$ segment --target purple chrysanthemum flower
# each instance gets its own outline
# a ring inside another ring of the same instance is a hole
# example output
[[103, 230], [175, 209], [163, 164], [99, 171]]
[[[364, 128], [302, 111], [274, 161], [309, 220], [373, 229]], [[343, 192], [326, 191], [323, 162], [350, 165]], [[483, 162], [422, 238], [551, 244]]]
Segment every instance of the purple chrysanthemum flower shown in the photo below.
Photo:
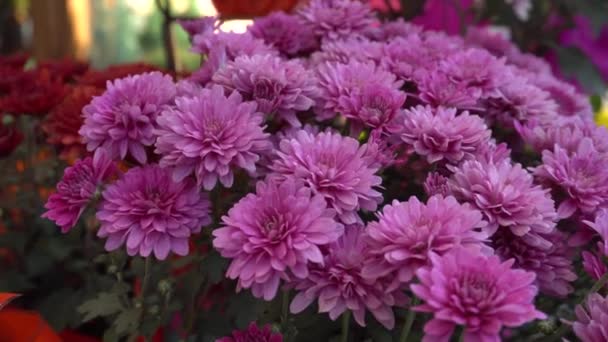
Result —
[[504, 75], [507, 71], [503, 60], [498, 59], [485, 50], [474, 48], [469, 48], [451, 54], [445, 59], [439, 62], [438, 68], [451, 82], [462, 85], [469, 90], [471, 94], [474, 98], [478, 98], [485, 94], [489, 94], [503, 82]]
[[418, 35], [422, 33], [423, 29], [419, 26], [406, 21], [402, 18], [398, 18], [397, 20], [393, 20], [382, 23], [377, 31], [373, 35], [375, 39], [381, 41], [388, 42], [395, 38], [404, 37], [411, 35]]
[[309, 110], [315, 103], [315, 99], [319, 93], [314, 77], [297, 61], [284, 61], [278, 57], [270, 55], [256, 55], [252, 56], [240, 56], [216, 72], [212, 79], [213, 83], [221, 85], [229, 92], [236, 90], [242, 95], [245, 101], [255, 101], [258, 105], [257, 110], [268, 115], [276, 115], [280, 118], [297, 127], [301, 125], [297, 117], [296, 112]]
[[417, 83], [429, 72], [437, 68], [439, 62], [451, 54], [461, 50], [463, 44], [457, 38], [437, 33], [424, 32], [426, 34], [415, 35], [411, 35], [401, 38], [396, 38], [390, 41], [385, 45], [383, 57], [381, 62], [382, 66], [402, 80]]
[[582, 117], [588, 119], [593, 119], [593, 110], [591, 106], [591, 103], [585, 95], [579, 93], [575, 87], [569, 84], [559, 80], [550, 74], [544, 74], [540, 75], [535, 75], [530, 77], [531, 82], [538, 87], [549, 93], [551, 97], [557, 104], [557, 114], [564, 116], [569, 116]]
[[452, 107], [465, 110], [476, 109], [479, 98], [479, 94], [474, 94], [473, 89], [469, 89], [463, 82], [452, 82], [447, 75], [438, 70], [435, 70], [421, 77], [418, 81], [418, 90], [420, 99], [425, 103], [434, 107]]
[[273, 12], [266, 16], [255, 19], [253, 25], [248, 28], [253, 37], [264, 40], [266, 44], [273, 47], [286, 56], [292, 56], [315, 49], [318, 43], [314, 34], [301, 20], [299, 16], [294, 15], [290, 15], [284, 12]]
[[176, 106], [165, 110], [158, 118], [157, 142], [155, 152], [162, 155], [160, 166], [173, 168], [173, 177], [177, 182], [194, 172], [198, 185], [203, 185], [206, 190], [214, 189], [218, 179], [226, 187], [231, 187], [233, 183], [233, 170], [238, 167], [253, 173], [257, 169], [255, 165], [261, 154], [271, 147], [267, 134], [263, 132], [262, 115], [256, 111], [256, 103], [243, 103], [239, 94], [234, 92], [226, 98], [223, 87], [215, 86], [210, 89], [204, 89], [197, 97], [182, 97], [175, 100]]
[[257, 54], [275, 54], [278, 52], [270, 46], [264, 43], [262, 39], [255, 38], [250, 32], [241, 33], [227, 32], [222, 31], [216, 32], [212, 30], [208, 30], [193, 36], [192, 51], [203, 54], [208, 55], [217, 49], [223, 49], [228, 60], [233, 60], [237, 57], [243, 55], [251, 56]]
[[210, 209], [211, 204], [205, 195], [201, 194], [193, 181], [187, 180], [176, 182], [171, 178], [171, 172], [156, 165], [132, 168], [120, 179], [106, 188], [103, 193], [103, 201], [96, 217], [100, 222], [99, 237], [106, 238], [105, 249], [110, 252], [125, 244], [128, 255], [139, 255], [147, 258], [152, 252], [158, 260], [164, 260], [171, 251], [179, 255], [187, 255], [189, 249], [188, 240], [192, 234], [200, 232], [202, 226], [211, 224]]
[[442, 256], [432, 253], [430, 257], [432, 266], [419, 269], [416, 273], [420, 283], [410, 285], [411, 289], [425, 303], [415, 308], [415, 310], [434, 314], [433, 318], [425, 324], [423, 342], [448, 341], [457, 325], [464, 326], [464, 341], [499, 341], [502, 327], [516, 327], [536, 319], [545, 319], [545, 315], [536, 309], [533, 302], [538, 289], [533, 285], [535, 278], [534, 273], [512, 268], [514, 259], [502, 263], [497, 256], [485, 256], [463, 249], [459, 249]]
[[597, 293], [591, 293], [588, 297], [584, 304], [578, 305], [575, 310], [577, 318], [572, 327], [575, 334], [579, 338], [584, 342], [604, 342], [608, 340], [608, 330], [605, 328], [608, 327], [608, 297], [603, 297]]
[[176, 98], [183, 97], [195, 97], [199, 95], [204, 88], [200, 84], [187, 79], [182, 79], [176, 83]]
[[371, 62], [378, 66], [382, 57], [383, 44], [378, 42], [372, 41], [362, 38], [352, 38], [350, 39], [324, 42], [321, 47], [321, 51], [313, 53], [310, 58], [311, 65], [318, 65], [327, 62], [334, 62], [346, 64], [353, 60], [365, 63]]
[[474, 157], [481, 146], [488, 144], [491, 136], [491, 132], [480, 117], [476, 115], [471, 115], [466, 111], [458, 115], [455, 108], [437, 108], [418, 106], [405, 111], [402, 117], [403, 121], [398, 133], [403, 141], [414, 148], [415, 152], [425, 157], [431, 163], [437, 162], [443, 159], [451, 163], [457, 163], [462, 160]]
[[405, 93], [390, 87], [382, 85], [365, 85], [349, 97], [342, 97], [339, 101], [339, 107], [343, 109], [341, 113], [351, 122], [351, 129], [358, 130], [364, 127], [383, 130], [393, 123], [395, 119], [401, 111], [401, 107], [405, 101], [406, 97]]
[[501, 57], [506, 56], [512, 53], [511, 52], [519, 49], [509, 40], [507, 35], [502, 32], [497, 31], [487, 26], [469, 26], [465, 36], [465, 43], [470, 46], [483, 48], [497, 57]]
[[521, 123], [532, 120], [550, 120], [557, 114], [557, 104], [550, 98], [550, 94], [543, 90], [529, 83], [526, 78], [519, 76], [515, 77], [504, 74], [509, 78], [491, 94], [482, 100], [485, 111], [485, 116], [500, 123], [509, 127], [514, 126], [514, 121], [518, 121]]
[[343, 233], [343, 226], [334, 220], [335, 212], [327, 207], [325, 199], [321, 195], [315, 194], [308, 188], [292, 180], [279, 184], [275, 182], [258, 182], [256, 193], [245, 196], [229, 210], [228, 215], [222, 218], [223, 226], [213, 231], [214, 238], [213, 244], [223, 257], [233, 259], [225, 275], [231, 279], [238, 279], [238, 289], [251, 288], [253, 295], [269, 301], [275, 297], [281, 279], [289, 281], [295, 278], [303, 279], [309, 277], [309, 262], [323, 264], [323, 256], [319, 247], [336, 241]]
[[358, 36], [365, 37], [370, 31], [377, 21], [369, 5], [359, 1], [343, 0], [311, 0], [307, 5], [297, 12], [298, 14], [306, 24], [314, 33], [318, 37], [322, 40], [334, 40]]
[[441, 174], [437, 172], [430, 172], [427, 176], [423, 184], [424, 189], [425, 193], [429, 196], [440, 195], [445, 197], [450, 195], [450, 191], [448, 183], [448, 179]]
[[582, 251], [581, 255], [583, 260], [582, 261], [583, 268], [586, 273], [593, 279], [597, 281], [604, 275], [608, 272], [608, 266], [605, 261], [605, 247], [604, 243], [598, 242], [597, 245], [597, 252]]
[[594, 221], [583, 220], [583, 223], [592, 228], [600, 237], [603, 244], [604, 248], [603, 252], [605, 256], [608, 256], [608, 209], [602, 207], [597, 213]]
[[158, 114], [173, 100], [176, 93], [175, 86], [170, 76], [157, 72], [150, 72], [115, 80], [108, 83], [107, 90], [100, 96], [94, 98], [91, 103], [83, 108], [84, 122], [79, 132], [83, 137], [89, 151], [95, 150], [99, 148], [105, 150], [111, 159], [124, 159], [128, 153], [140, 163], [144, 165], [147, 161], [147, 154], [145, 148], [154, 144], [156, 138], [153, 132]]
[[348, 309], [352, 312], [356, 322], [361, 326], [365, 326], [365, 312], [370, 311], [378, 321], [389, 330], [393, 328], [395, 321], [391, 306], [403, 306], [408, 301], [400, 288], [387, 292], [387, 286], [391, 281], [392, 276], [381, 278], [367, 279], [362, 276], [362, 267], [369, 253], [363, 227], [349, 227], [341, 238], [327, 248], [323, 265], [311, 265], [309, 277], [299, 280], [294, 284], [298, 294], [294, 297], [290, 307], [292, 313], [299, 313], [315, 301], [318, 301], [319, 312], [328, 312], [330, 319], [335, 320]]
[[394, 75], [377, 67], [372, 63], [363, 63], [356, 61], [352, 61], [347, 64], [333, 63], [325, 63], [318, 66], [316, 70], [319, 81], [319, 87], [321, 91], [320, 98], [315, 109], [318, 118], [322, 120], [334, 118], [337, 114], [345, 111], [340, 105], [341, 99], [353, 97], [363, 86], [377, 87], [381, 86], [390, 89], [398, 90], [404, 82], [397, 81]]
[[357, 140], [336, 133], [324, 132], [315, 135], [304, 131], [299, 131], [293, 139], [281, 141], [276, 159], [270, 167], [273, 172], [269, 177], [282, 181], [289, 179], [299, 179], [316, 194], [324, 196], [330, 208], [335, 210], [340, 220], [346, 224], [353, 224], [360, 221], [356, 211], [363, 209], [373, 212], [382, 199], [382, 195], [378, 190], [381, 184], [381, 178], [375, 175], [379, 167], [376, 162], [366, 155], [367, 145], [360, 146]]
[[268, 324], [260, 329], [255, 322], [251, 322], [246, 330], [237, 330], [233, 331], [231, 336], [221, 338], [216, 340], [216, 342], [282, 342], [283, 338], [280, 333], [276, 333], [272, 331], [272, 327]]
[[88, 157], [83, 160], [78, 161], [72, 166], [65, 169], [63, 177], [57, 185], [57, 192], [51, 195], [45, 205], [47, 211], [41, 216], [51, 220], [61, 227], [61, 231], [65, 233], [69, 232], [75, 225], [88, 204], [95, 196], [100, 185], [115, 173], [116, 169], [112, 161], [106, 157], [107, 156], [101, 151], [95, 154], [93, 158]]
[[507, 229], [530, 245], [536, 247], [549, 248], [552, 244], [540, 235], [551, 233], [555, 227], [557, 215], [554, 208], [554, 203], [550, 196], [548, 191], [533, 183], [533, 177], [518, 164], [512, 165], [509, 159], [497, 162], [489, 161], [467, 160], [457, 167], [450, 167], [454, 173], [449, 181], [450, 190], [457, 199], [470, 203], [482, 212], [489, 223], [486, 229], [490, 235], [495, 233], [498, 228]]
[[558, 209], [559, 218], [568, 218], [578, 211], [583, 214], [590, 215], [594, 213], [600, 208], [608, 206], [608, 159], [608, 155], [598, 153], [590, 138], [582, 138], [575, 152], [571, 153], [557, 145], [551, 150], [543, 150], [543, 164], [535, 169], [535, 174], [542, 181], [555, 188], [563, 197]]
[[553, 245], [548, 249], [538, 248], [525, 243], [517, 236], [508, 230], [500, 229], [492, 237], [491, 245], [495, 248], [495, 253], [504, 260], [515, 259], [514, 267], [522, 269], [536, 274], [536, 281], [540, 291], [546, 294], [559, 297], [564, 297], [571, 293], [574, 289], [571, 284], [577, 277], [572, 262], [572, 256], [567, 245], [567, 237], [562, 233], [557, 230], [549, 234], [546, 234], [542, 237]]
[[190, 37], [192, 38], [197, 35], [210, 35], [219, 27], [218, 22], [216, 17], [211, 16], [202, 17], [193, 19], [181, 19], [176, 22], [181, 26], [183, 30], [187, 32]]
[[363, 275], [372, 279], [395, 272], [399, 281], [403, 283], [408, 282], [413, 278], [416, 270], [428, 264], [429, 253], [434, 252], [442, 254], [460, 246], [477, 251], [489, 251], [488, 247], [483, 244], [488, 236], [480, 230], [487, 224], [483, 220], [480, 212], [471, 208], [468, 204], [461, 205], [452, 197], [443, 197], [438, 195], [430, 198], [426, 204], [420, 202], [416, 197], [412, 197], [406, 202], [393, 201], [392, 205], [386, 205], [378, 216], [378, 221], [369, 223], [367, 227], [371, 256], [367, 261], [363, 269]]

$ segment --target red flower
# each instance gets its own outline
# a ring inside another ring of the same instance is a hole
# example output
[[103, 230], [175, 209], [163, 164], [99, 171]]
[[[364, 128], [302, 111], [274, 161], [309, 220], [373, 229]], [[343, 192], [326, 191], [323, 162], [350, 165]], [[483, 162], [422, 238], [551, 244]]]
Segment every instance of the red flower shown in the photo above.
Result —
[[51, 144], [59, 146], [62, 150], [61, 155], [62, 158], [78, 155], [82, 156], [85, 150], [81, 137], [78, 132], [83, 122], [81, 114], [82, 108], [90, 102], [94, 96], [100, 95], [104, 89], [91, 86], [77, 86], [71, 90], [69, 94], [50, 112], [42, 126], [43, 129], [47, 135], [47, 142]]
[[80, 85], [87, 85], [105, 89], [107, 81], [109, 81], [120, 78], [152, 71], [162, 71], [161, 69], [155, 66], [143, 63], [133, 63], [131, 64], [115, 65], [103, 70], [90, 70], [83, 75], [79, 80]]
[[4, 117], [0, 115], [0, 157], [5, 157], [12, 153], [21, 142], [23, 139], [23, 135], [12, 125], [4, 123]]
[[75, 80], [78, 76], [83, 75], [88, 69], [88, 65], [89, 64], [70, 59], [65, 59], [61, 60], [49, 61], [44, 61], [39, 63], [37, 69], [40, 70], [48, 70], [49, 74], [54, 78], [56, 78], [66, 82]]
[[55, 77], [46, 69], [25, 71], [10, 83], [10, 88], [3, 97], [0, 94], [0, 112], [15, 114], [28, 114], [43, 115], [47, 113], [63, 99], [69, 89], [63, 84], [62, 80]]

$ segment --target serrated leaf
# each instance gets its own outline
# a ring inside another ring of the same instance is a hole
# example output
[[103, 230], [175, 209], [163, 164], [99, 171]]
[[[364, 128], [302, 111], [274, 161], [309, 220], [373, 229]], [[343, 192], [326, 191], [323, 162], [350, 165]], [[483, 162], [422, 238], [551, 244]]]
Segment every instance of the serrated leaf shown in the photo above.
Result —
[[86, 322], [94, 318], [99, 317], [103, 317], [115, 314], [121, 311], [123, 308], [121, 304], [119, 296], [115, 293], [102, 292], [98, 294], [95, 298], [86, 301], [77, 308], [78, 312], [84, 315], [83, 322]]
[[138, 327], [139, 320], [141, 313], [141, 308], [131, 308], [133, 309], [124, 310], [118, 315], [113, 323], [113, 327], [115, 331], [118, 336], [123, 336], [130, 333], [134, 332]]

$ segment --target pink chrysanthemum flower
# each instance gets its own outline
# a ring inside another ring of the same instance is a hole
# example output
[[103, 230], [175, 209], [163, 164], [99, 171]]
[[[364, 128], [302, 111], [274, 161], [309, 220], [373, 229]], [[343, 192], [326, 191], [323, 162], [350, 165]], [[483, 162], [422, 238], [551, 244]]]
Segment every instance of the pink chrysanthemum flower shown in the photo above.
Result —
[[158, 118], [156, 152], [162, 155], [160, 166], [173, 168], [173, 177], [177, 182], [194, 172], [199, 185], [203, 185], [206, 190], [214, 189], [218, 179], [226, 187], [231, 187], [233, 183], [233, 169], [240, 168], [252, 173], [256, 170], [256, 164], [261, 154], [271, 147], [267, 134], [263, 132], [263, 116], [257, 112], [255, 103], [243, 103], [239, 94], [234, 92], [226, 98], [223, 87], [215, 86], [210, 89], [203, 89], [198, 96], [176, 98], [175, 106], [164, 111]]
[[476, 109], [480, 94], [475, 94], [473, 89], [468, 88], [463, 82], [455, 82], [451, 81], [448, 75], [438, 70], [434, 70], [420, 77], [418, 81], [418, 90], [420, 99], [425, 103], [434, 107], [452, 107], [464, 110]]
[[216, 342], [282, 342], [283, 338], [280, 333], [276, 333], [272, 331], [272, 327], [268, 324], [260, 329], [255, 322], [251, 322], [247, 329], [239, 331], [233, 331], [231, 336], [221, 338], [216, 340]]
[[481, 213], [467, 205], [461, 205], [452, 197], [443, 197], [439, 195], [430, 198], [426, 204], [420, 202], [416, 197], [412, 197], [406, 202], [393, 201], [392, 205], [386, 205], [378, 216], [378, 221], [369, 223], [367, 229], [371, 254], [363, 269], [364, 277], [375, 278], [396, 272], [399, 282], [409, 282], [413, 277], [416, 270], [423, 266], [427, 265], [429, 253], [434, 252], [442, 254], [461, 246], [473, 250], [486, 252], [491, 250], [483, 244], [488, 236], [480, 230], [487, 224], [482, 219]]
[[379, 28], [374, 34], [374, 38], [380, 41], [388, 42], [395, 38], [404, 37], [411, 35], [418, 35], [422, 33], [423, 29], [419, 26], [406, 21], [405, 22], [403, 18], [399, 18], [395, 20], [386, 21], [381, 24]]
[[382, 195], [378, 190], [382, 181], [380, 177], [375, 175], [379, 167], [366, 153], [367, 145], [360, 146], [357, 140], [336, 133], [324, 132], [317, 134], [312, 134], [305, 131], [298, 131], [293, 139], [281, 140], [276, 160], [270, 167], [273, 172], [269, 177], [281, 181], [288, 179], [299, 179], [316, 194], [320, 194], [326, 199], [328, 206], [336, 211], [339, 219], [346, 224], [352, 224], [360, 221], [356, 211], [363, 209], [373, 212], [382, 199]]
[[455, 164], [464, 159], [473, 158], [481, 147], [489, 143], [491, 132], [480, 117], [476, 115], [470, 115], [467, 111], [456, 116], [457, 110], [453, 108], [436, 108], [418, 106], [405, 111], [399, 133], [402, 140], [413, 147], [416, 153], [425, 157], [431, 163], [437, 162], [443, 159]]
[[557, 216], [554, 207], [554, 203], [547, 190], [533, 183], [532, 175], [522, 168], [520, 164], [512, 165], [509, 159], [498, 162], [488, 161], [467, 160], [457, 167], [450, 167], [454, 173], [449, 181], [450, 190], [455, 197], [461, 201], [468, 202], [483, 213], [489, 223], [486, 229], [491, 236], [498, 228], [507, 229], [530, 245], [549, 248], [552, 244], [540, 235], [551, 233], [554, 229]]
[[470, 93], [473, 98], [478, 98], [485, 94], [489, 94], [504, 82], [504, 75], [509, 71], [507, 71], [503, 60], [498, 59], [485, 50], [474, 48], [469, 48], [448, 55], [447, 58], [439, 62], [438, 68], [451, 82], [462, 85], [471, 92]]
[[482, 100], [485, 108], [485, 116], [500, 123], [508, 127], [512, 127], [515, 121], [522, 123], [532, 120], [550, 120], [557, 112], [557, 104], [551, 99], [550, 94], [528, 82], [526, 77], [510, 77], [506, 73], [507, 80], [492, 93]]
[[93, 158], [88, 157], [83, 160], [78, 161], [72, 166], [65, 169], [63, 177], [57, 185], [57, 192], [51, 195], [45, 205], [47, 211], [41, 216], [51, 220], [61, 227], [61, 231], [65, 233], [69, 232], [75, 225], [89, 203], [95, 196], [100, 186], [113, 175], [116, 170], [115, 166], [111, 160], [106, 157], [105, 153], [100, 152], [95, 154]]
[[608, 256], [608, 209], [602, 207], [597, 213], [594, 221], [583, 220], [583, 223], [590, 227], [598, 234], [602, 241], [604, 248], [603, 252], [605, 256]]
[[441, 174], [436, 172], [430, 172], [427, 176], [423, 184], [424, 189], [426, 194], [429, 196], [437, 195], [441, 195], [445, 197], [450, 195], [450, 190], [448, 184], [448, 179]]
[[572, 257], [569, 246], [567, 244], [567, 236], [557, 230], [552, 233], [543, 235], [543, 238], [553, 245], [548, 249], [538, 248], [525, 243], [523, 240], [508, 230], [500, 229], [492, 237], [491, 245], [495, 248], [495, 253], [504, 260], [515, 259], [514, 267], [522, 269], [536, 274], [536, 282], [541, 292], [550, 295], [560, 297], [564, 297], [571, 293], [574, 289], [571, 283], [578, 278], [575, 272], [572, 262]]
[[382, 57], [383, 44], [381, 43], [361, 38], [353, 38], [349, 39], [324, 42], [321, 46], [321, 50], [312, 54], [310, 58], [310, 62], [313, 66], [328, 62], [334, 62], [346, 64], [353, 60], [365, 63], [371, 62], [377, 65], [379, 64]]
[[298, 15], [302, 18], [303, 22], [322, 40], [333, 40], [357, 36], [366, 36], [377, 21], [369, 5], [359, 1], [343, 0], [311, 0], [308, 4], [298, 11]]
[[589, 295], [585, 303], [576, 307], [575, 311], [577, 318], [572, 327], [575, 334], [579, 338], [584, 342], [603, 342], [608, 341], [608, 330], [605, 328], [608, 327], [608, 297], [602, 297], [599, 293], [594, 293]]
[[598, 241], [597, 246], [597, 252], [582, 251], [581, 255], [583, 260], [582, 262], [584, 271], [594, 280], [599, 280], [602, 276], [608, 272], [608, 264], [603, 260], [606, 260], [605, 247], [604, 243]]
[[539, 75], [530, 76], [531, 82], [548, 93], [557, 105], [557, 113], [562, 116], [581, 117], [588, 119], [593, 119], [593, 110], [588, 97], [578, 92], [578, 90], [572, 85], [557, 79], [549, 73]]
[[552, 150], [544, 150], [542, 159], [544, 163], [535, 169], [535, 175], [543, 181], [557, 189], [564, 197], [558, 208], [559, 218], [567, 218], [578, 212], [587, 215], [593, 215], [599, 208], [608, 207], [608, 159], [608, 155], [598, 153], [590, 138], [583, 138], [579, 143], [575, 152], [571, 153], [557, 145]]
[[544, 319], [546, 316], [535, 308], [533, 302], [538, 290], [533, 284], [535, 279], [534, 273], [512, 268], [514, 260], [503, 262], [496, 256], [486, 256], [463, 249], [459, 249], [442, 256], [433, 253], [429, 256], [433, 266], [419, 269], [416, 273], [420, 283], [410, 285], [411, 289], [424, 303], [414, 309], [434, 314], [433, 318], [425, 324], [423, 342], [449, 341], [455, 327], [461, 324], [464, 328], [463, 342], [481, 341], [500, 341], [500, 332], [503, 327], [516, 327], [536, 319]]
[[248, 28], [253, 37], [264, 40], [266, 44], [273, 47], [286, 56], [294, 56], [300, 53], [307, 52], [318, 46], [318, 43], [312, 30], [304, 24], [299, 16], [295, 15], [291, 15], [284, 12], [273, 12], [266, 16], [255, 19], [252, 26]]
[[362, 268], [369, 255], [369, 250], [363, 227], [349, 227], [339, 240], [328, 247], [324, 259], [324, 264], [311, 266], [309, 276], [296, 282], [294, 287], [298, 292], [291, 303], [290, 309], [292, 313], [299, 313], [315, 301], [318, 301], [319, 312], [328, 312], [331, 320], [335, 320], [348, 309], [352, 312], [356, 322], [361, 326], [365, 326], [365, 311], [370, 311], [379, 322], [388, 329], [393, 329], [395, 322], [392, 306], [401, 306], [406, 304], [407, 300], [401, 288], [387, 292], [387, 286], [391, 281], [391, 277], [370, 279], [362, 277]]
[[238, 279], [238, 289], [251, 288], [253, 295], [269, 301], [275, 297], [281, 279], [289, 281], [295, 278], [303, 279], [309, 277], [309, 263], [323, 264], [323, 256], [319, 247], [335, 242], [343, 233], [343, 226], [334, 220], [335, 212], [328, 208], [324, 197], [314, 193], [308, 188], [291, 180], [278, 184], [272, 181], [265, 183], [261, 182], [257, 184], [256, 194], [249, 194], [243, 198], [229, 210], [228, 215], [222, 218], [223, 226], [213, 231], [214, 238], [213, 244], [223, 257], [233, 259], [225, 275], [231, 279]]
[[144, 165], [147, 161], [147, 153], [145, 148], [154, 144], [155, 140], [154, 130], [157, 117], [163, 109], [173, 101], [176, 92], [174, 84], [170, 76], [157, 72], [151, 72], [138, 75], [131, 76], [108, 83], [107, 90], [100, 96], [94, 98], [91, 103], [83, 108], [84, 123], [79, 132], [83, 137], [89, 151], [100, 148], [106, 151], [111, 159], [124, 159], [128, 153], [140, 163]]
[[125, 243], [128, 255], [139, 255], [147, 258], [152, 252], [158, 260], [164, 260], [171, 251], [179, 255], [187, 255], [189, 249], [188, 240], [191, 235], [199, 232], [204, 225], [211, 223], [210, 212], [210, 203], [205, 195], [201, 194], [193, 181], [187, 180], [176, 182], [172, 179], [170, 171], [155, 165], [132, 168], [120, 179], [106, 188], [103, 193], [103, 201], [97, 215], [100, 225], [98, 236], [107, 239], [105, 245], [107, 251], [115, 250]]
[[339, 105], [342, 109], [342, 114], [350, 120], [352, 130], [356, 132], [365, 127], [376, 129], [385, 130], [390, 125], [394, 123], [395, 119], [401, 111], [401, 107], [405, 101], [406, 97], [405, 93], [395, 89], [382, 85], [365, 85], [350, 97], [342, 97], [339, 101]]
[[252, 56], [241, 56], [230, 62], [214, 74], [212, 79], [213, 83], [221, 85], [229, 92], [236, 90], [242, 95], [245, 101], [253, 101], [257, 103], [257, 110], [270, 116], [274, 115], [286, 121], [293, 126], [299, 127], [301, 125], [296, 115], [297, 112], [305, 111], [311, 108], [319, 94], [314, 78], [298, 61], [284, 61], [278, 57], [270, 55], [256, 55]]
[[363, 86], [376, 87], [384, 87], [390, 89], [398, 90], [404, 82], [397, 81], [394, 75], [376, 66], [372, 63], [363, 63], [356, 61], [351, 61], [347, 64], [333, 63], [325, 63], [318, 66], [316, 70], [321, 92], [320, 97], [315, 110], [319, 119], [324, 120], [333, 118], [338, 114], [345, 111], [340, 105], [341, 99], [350, 98], [359, 92]]

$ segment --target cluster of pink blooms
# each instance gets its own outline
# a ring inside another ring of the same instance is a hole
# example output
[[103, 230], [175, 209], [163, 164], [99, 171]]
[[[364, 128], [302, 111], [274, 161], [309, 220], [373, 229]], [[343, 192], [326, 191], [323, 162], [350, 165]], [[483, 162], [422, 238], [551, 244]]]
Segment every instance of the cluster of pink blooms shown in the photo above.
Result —
[[[432, 316], [424, 327], [425, 341], [448, 341], [456, 326], [464, 327], [464, 341], [498, 341], [503, 327], [513, 328], [546, 316], [533, 305], [537, 295], [564, 297], [572, 294], [578, 247], [599, 245], [597, 252], [583, 252], [584, 268], [596, 280], [606, 272], [603, 255], [608, 255], [608, 131], [595, 126], [591, 108], [584, 95], [552, 75], [546, 62], [521, 52], [502, 36], [474, 27], [464, 38], [427, 30], [402, 21], [382, 23], [364, 3], [346, 0], [314, 0], [294, 13], [275, 13], [256, 20], [246, 33], [220, 32], [215, 17], [181, 22], [191, 36], [192, 50], [205, 56], [204, 64], [188, 78], [175, 80], [156, 71], [115, 80], [82, 111], [85, 120], [80, 133], [93, 156], [67, 169], [56, 194], [50, 198], [45, 216], [57, 222], [65, 233], [75, 226], [85, 207], [93, 203], [107, 251], [125, 247], [128, 254], [165, 259], [169, 254], [188, 255], [188, 239], [213, 221], [208, 193], [220, 187], [239, 196], [212, 232], [214, 249], [231, 262], [225, 277], [236, 280], [236, 290], [249, 289], [255, 297], [273, 301], [281, 287], [292, 291], [291, 312], [298, 313], [314, 303], [333, 320], [349, 310], [358, 324], [364, 327], [367, 312], [388, 329], [395, 327], [394, 308], [406, 308], [410, 297], [417, 296], [423, 303], [410, 308]], [[585, 341], [606, 341], [608, 299], [594, 294], [584, 308], [578, 308], [574, 332]], [[253, 328], [258, 340], [278, 341], [268, 329]], [[116, 172], [114, 162], [131, 167], [124, 173]], [[226, 341], [248, 340], [237, 333]]]

